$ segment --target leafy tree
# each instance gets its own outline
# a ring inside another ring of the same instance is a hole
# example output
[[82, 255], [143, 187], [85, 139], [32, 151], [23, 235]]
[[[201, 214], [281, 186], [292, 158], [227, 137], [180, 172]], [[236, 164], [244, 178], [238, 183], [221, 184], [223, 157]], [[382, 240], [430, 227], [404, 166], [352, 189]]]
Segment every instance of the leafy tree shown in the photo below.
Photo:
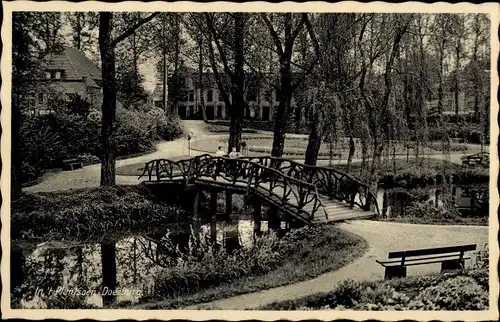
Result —
[[37, 25], [32, 29], [33, 34], [35, 38], [41, 45], [45, 54], [50, 53], [56, 52], [62, 50], [65, 42], [61, 33], [62, 24], [63, 24], [62, 18], [62, 14], [59, 12], [33, 12], [32, 17], [36, 22]]
[[29, 95], [35, 90], [36, 85], [33, 80], [41, 77], [41, 73], [39, 61], [44, 53], [40, 45], [32, 35], [38, 23], [38, 14], [27, 12], [14, 12], [12, 19], [12, 82], [11, 105], [11, 144], [12, 148], [11, 153], [11, 197], [14, 201], [21, 195], [21, 165], [24, 159], [20, 151], [21, 141], [21, 125], [23, 114], [29, 107]]
[[97, 43], [97, 38], [93, 31], [97, 28], [99, 23], [98, 14], [93, 12], [65, 12], [64, 15], [67, 22], [71, 28], [71, 37], [70, 41], [72, 46], [77, 49], [87, 53], [92, 52]]

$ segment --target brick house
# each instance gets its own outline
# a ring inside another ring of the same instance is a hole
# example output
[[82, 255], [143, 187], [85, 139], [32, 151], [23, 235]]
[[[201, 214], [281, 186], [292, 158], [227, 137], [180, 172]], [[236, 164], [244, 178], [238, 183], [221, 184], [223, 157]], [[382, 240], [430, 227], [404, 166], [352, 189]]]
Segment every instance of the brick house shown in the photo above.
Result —
[[40, 89], [28, 97], [28, 109], [30, 114], [40, 115], [54, 112], [61, 104], [61, 100], [66, 101], [70, 101], [78, 96], [90, 103], [91, 109], [100, 109], [102, 101], [102, 82], [101, 71], [96, 64], [89, 59], [84, 53], [74, 48], [65, 48], [61, 52], [48, 54], [43, 60], [41, 66], [43, 70], [43, 79], [40, 80]]
[[[207, 72], [203, 74], [204, 85], [202, 94], [198, 85], [198, 72], [196, 69], [181, 65], [178, 72], [179, 78], [180, 94], [177, 103], [177, 108], [174, 112], [174, 106], [170, 106], [170, 112], [179, 115], [182, 119], [193, 118], [201, 118], [201, 101], [202, 95], [205, 106], [206, 114], [208, 120], [222, 120], [229, 119], [229, 112], [220, 92], [213, 73]], [[276, 97], [276, 91], [269, 89], [266, 82], [258, 79], [251, 74], [246, 74], [246, 85], [245, 99], [248, 106], [245, 109], [244, 118], [263, 121], [269, 121], [273, 119], [273, 114], [279, 103]], [[153, 94], [153, 103], [155, 107], [163, 108], [163, 82], [160, 80], [155, 87]], [[168, 91], [168, 102], [172, 102], [173, 97], [172, 92], [172, 77], [169, 77], [167, 89]], [[295, 108], [296, 103], [292, 98], [292, 108]]]

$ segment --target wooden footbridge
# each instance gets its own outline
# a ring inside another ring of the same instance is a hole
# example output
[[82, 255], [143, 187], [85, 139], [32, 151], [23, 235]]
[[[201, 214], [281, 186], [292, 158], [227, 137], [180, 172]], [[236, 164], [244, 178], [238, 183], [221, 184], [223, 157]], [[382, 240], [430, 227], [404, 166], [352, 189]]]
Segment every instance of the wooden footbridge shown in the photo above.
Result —
[[286, 214], [305, 224], [315, 224], [371, 217], [380, 214], [375, 196], [369, 189], [368, 185], [359, 181], [348, 174], [334, 169], [324, 167], [308, 166], [288, 159], [268, 157], [247, 157], [232, 159], [205, 154], [191, 158], [177, 161], [166, 159], [153, 160], [145, 164], [144, 172], [139, 178], [145, 177], [145, 184], [156, 184], [170, 182], [181, 183], [186, 186], [208, 186], [242, 192], [252, 195], [257, 195]]

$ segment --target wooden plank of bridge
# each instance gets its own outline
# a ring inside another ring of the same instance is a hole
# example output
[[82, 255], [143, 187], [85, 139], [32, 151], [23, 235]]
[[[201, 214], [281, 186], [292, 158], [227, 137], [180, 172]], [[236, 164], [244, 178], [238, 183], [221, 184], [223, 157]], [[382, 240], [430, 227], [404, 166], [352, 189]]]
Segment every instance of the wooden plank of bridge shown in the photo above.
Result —
[[[315, 214], [313, 221], [314, 224], [342, 221], [347, 220], [371, 218], [374, 214], [368, 211], [365, 211], [356, 207], [350, 208], [348, 203], [333, 199], [329, 199], [327, 196], [321, 195], [320, 198], [324, 206], [324, 209], [328, 216], [328, 219], [323, 212], [323, 209], [319, 208]], [[229, 187], [244, 190], [246, 189], [247, 184], [243, 182], [237, 182], [235, 183], [223, 178], [219, 177], [215, 179], [208, 177], [197, 178], [197, 182], [211, 185], [220, 186], [223, 190], [225, 186]], [[225, 220], [229, 221], [232, 210], [232, 191], [226, 191], [226, 203]], [[267, 199], [271, 198], [265, 196], [265, 192], [269, 190], [269, 183], [260, 183], [259, 188], [263, 197]], [[290, 194], [289, 198], [286, 202], [290, 205], [297, 205], [298, 201], [294, 195]], [[283, 188], [279, 187], [274, 187], [273, 192], [278, 195], [278, 198], [283, 195]], [[303, 209], [306, 213], [311, 213], [313, 209], [313, 204], [308, 204]], [[271, 226], [276, 225], [271, 216]], [[290, 212], [291, 208], [287, 211]]]

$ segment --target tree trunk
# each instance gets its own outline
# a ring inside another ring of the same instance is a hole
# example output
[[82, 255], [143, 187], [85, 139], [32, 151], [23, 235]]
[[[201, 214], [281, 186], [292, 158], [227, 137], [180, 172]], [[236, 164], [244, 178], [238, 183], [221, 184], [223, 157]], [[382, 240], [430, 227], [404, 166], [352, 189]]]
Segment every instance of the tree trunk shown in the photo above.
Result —
[[457, 45], [456, 50], [456, 64], [455, 83], [455, 93], [454, 97], [455, 101], [455, 112], [457, 120], [456, 120], [458, 123], [459, 111], [459, 77], [460, 57], [460, 49], [459, 45]]
[[[321, 136], [319, 130], [317, 126], [317, 122], [313, 121], [314, 122], [310, 122], [310, 132], [305, 157], [305, 164], [315, 166], [317, 161], [319, 152], [321, 145]], [[315, 120], [314, 116], [312, 119]]]
[[20, 147], [21, 142], [20, 137], [21, 115], [19, 101], [20, 103], [20, 94], [18, 93], [13, 95], [11, 115], [11, 199], [12, 201], [16, 200], [20, 197], [22, 192], [21, 183], [21, 163], [22, 161]]
[[116, 96], [115, 73], [115, 54], [111, 36], [112, 34], [112, 13], [108, 12], [100, 12], [99, 42], [102, 66], [103, 97], [102, 108], [101, 143], [102, 154], [101, 159], [102, 163], [101, 168], [101, 186], [111, 186], [115, 185], [115, 162], [114, 149], [113, 126], [116, 115]]
[[163, 99], [162, 97], [164, 111], [167, 113], [170, 113], [170, 110], [168, 108], [168, 76], [167, 61], [167, 57], [166, 50], [164, 47], [163, 52], [163, 87], [162, 85], [163, 91]]
[[176, 36], [175, 40], [174, 63], [174, 72], [173, 77], [174, 81], [173, 84], [174, 88], [173, 93], [174, 91], [173, 102], [173, 110], [175, 113], [178, 109], [177, 106], [180, 92], [179, 75], [178, 76], [180, 49], [180, 19], [177, 13], [175, 16], [175, 32]]
[[[162, 51], [163, 79], [163, 84], [162, 86], [163, 92], [162, 96], [163, 106], [165, 113], [169, 113], [170, 112], [168, 108], [168, 79], [167, 58], [167, 53], [166, 44], [162, 43]], [[166, 37], [166, 32], [167, 28], [166, 25], [166, 21], [167, 20], [163, 19], [162, 20], [163, 37]]]
[[352, 134], [349, 138], [349, 151], [347, 163], [346, 168], [346, 172], [348, 173], [350, 172], [350, 168], [354, 154], [355, 154], [355, 144]]
[[203, 36], [201, 33], [198, 41], [199, 49], [199, 58], [198, 73], [198, 77], [200, 93], [200, 106], [203, 120], [206, 122], [207, 120], [204, 97], [203, 70]]
[[231, 117], [229, 142], [228, 151], [229, 153], [234, 146], [238, 152], [240, 150], [243, 116], [245, 106], [244, 93], [245, 74], [244, 73], [244, 39], [245, 17], [240, 13], [235, 13], [235, 18], [234, 41], [235, 45], [234, 58], [234, 83], [231, 90], [232, 100], [232, 105], [230, 111]]
[[273, 143], [272, 152], [272, 156], [277, 157], [281, 157], [283, 154], [287, 123], [289, 113], [291, 98], [291, 74], [289, 58], [285, 57], [282, 57], [281, 76], [281, 82], [279, 99], [280, 99], [278, 108], [275, 115], [275, 123]]

